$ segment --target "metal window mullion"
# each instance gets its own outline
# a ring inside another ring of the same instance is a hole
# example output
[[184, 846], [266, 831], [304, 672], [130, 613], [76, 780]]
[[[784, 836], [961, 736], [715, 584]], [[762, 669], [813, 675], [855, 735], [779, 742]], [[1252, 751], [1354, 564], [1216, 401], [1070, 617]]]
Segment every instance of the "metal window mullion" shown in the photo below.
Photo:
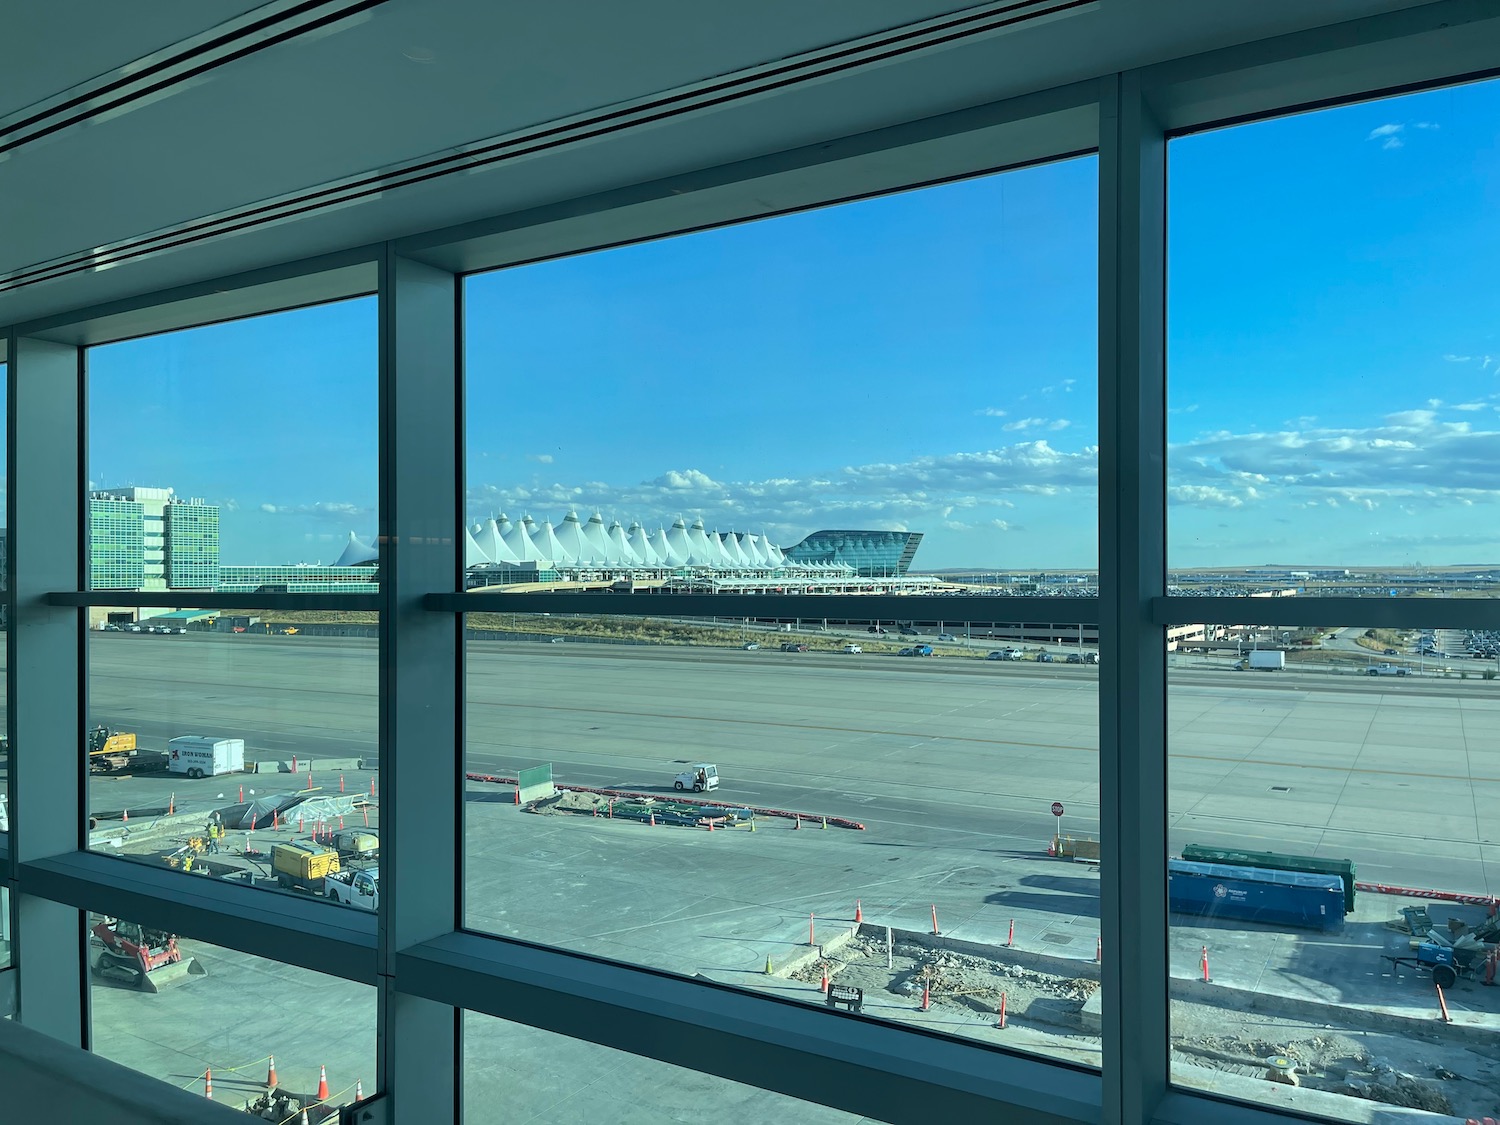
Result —
[[[13, 795], [9, 813], [13, 865], [75, 850], [80, 844], [84, 797], [80, 741], [82, 634], [79, 610], [48, 604], [47, 591], [78, 586], [82, 561], [83, 409], [82, 354], [74, 346], [11, 336], [8, 388], [10, 434], [7, 495], [12, 609], [7, 677]], [[15, 953], [19, 968], [18, 1011], [21, 1022], [77, 1047], [88, 1044], [88, 1004], [82, 929], [77, 911], [66, 904], [22, 893], [17, 896]]]
[[458, 922], [462, 778], [458, 726], [459, 621], [456, 617], [429, 613], [423, 606], [427, 591], [451, 587], [459, 571], [457, 530], [462, 527], [456, 457], [458, 386], [457, 278], [445, 271], [399, 257], [388, 243], [379, 270], [380, 521], [383, 610], [380, 623], [379, 719], [382, 850], [379, 955], [378, 1047], [381, 1082], [391, 1100], [391, 1114], [440, 1125], [458, 1122], [459, 1015], [452, 1006], [399, 991], [395, 955], [403, 948], [452, 932]]
[[1169, 1022], [1164, 858], [1166, 853], [1165, 629], [1152, 620], [1153, 599], [1165, 594], [1164, 462], [1165, 138], [1145, 103], [1137, 74], [1128, 72], [1103, 80], [1101, 93], [1099, 244], [1100, 618], [1101, 930], [1102, 936], [1104, 1123], [1124, 1125], [1150, 1120], [1167, 1090]]

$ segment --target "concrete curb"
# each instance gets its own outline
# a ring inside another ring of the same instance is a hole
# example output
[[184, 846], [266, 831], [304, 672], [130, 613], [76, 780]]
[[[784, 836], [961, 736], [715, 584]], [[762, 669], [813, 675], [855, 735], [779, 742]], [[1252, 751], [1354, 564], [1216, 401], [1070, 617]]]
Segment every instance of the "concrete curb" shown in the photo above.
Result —
[[990, 959], [1050, 973], [1094, 980], [1100, 980], [1102, 966], [1090, 959], [1065, 958], [1044, 953], [951, 938], [920, 931], [912, 931], [865, 922], [859, 926], [859, 936], [875, 940], [883, 940], [889, 927], [894, 942], [909, 944], [936, 951], [946, 951]]
[[855, 927], [851, 925], [836, 932], [828, 940], [821, 942], [815, 947], [807, 947], [791, 957], [782, 965], [774, 965], [775, 971], [772, 975], [776, 977], [786, 977], [824, 958], [829, 954], [837, 952], [852, 941], [855, 935]]

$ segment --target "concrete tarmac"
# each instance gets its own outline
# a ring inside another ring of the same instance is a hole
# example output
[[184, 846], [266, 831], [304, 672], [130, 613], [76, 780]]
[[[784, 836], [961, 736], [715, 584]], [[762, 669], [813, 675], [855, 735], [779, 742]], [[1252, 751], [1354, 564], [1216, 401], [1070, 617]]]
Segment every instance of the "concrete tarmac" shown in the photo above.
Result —
[[[1098, 827], [1098, 669], [1089, 667], [854, 655], [486, 641], [469, 646], [467, 769], [510, 776], [520, 767], [550, 761], [560, 782], [671, 794], [671, 775], [695, 760], [718, 764], [724, 801], [854, 818], [868, 830], [792, 828], [787, 820], [760, 818], [755, 831], [716, 832], [517, 812], [511, 787], [469, 783], [466, 804], [466, 924], [478, 929], [757, 988], [767, 958], [780, 965], [851, 925], [857, 899], [866, 922], [923, 932], [936, 905], [941, 933], [958, 940], [999, 946], [1015, 919], [1017, 948], [1091, 962], [1098, 932], [1098, 878], [1087, 868], [1045, 858], [1053, 800], [1064, 803], [1063, 831], [1092, 836]], [[1170, 674], [1170, 849], [1192, 842], [1355, 859], [1362, 880], [1493, 894], [1500, 763], [1500, 683], [1234, 673], [1182, 664]], [[100, 635], [90, 637], [90, 721], [138, 732], [147, 747], [181, 732], [244, 737], [256, 757], [367, 755], [374, 751], [376, 647], [370, 640]], [[1278, 967], [1317, 966], [1305, 986], [1328, 1003], [1347, 1002], [1378, 965], [1384, 934], [1316, 959], [1301, 936], [1244, 942], [1174, 918], [1174, 972], [1192, 975], [1191, 951], [1210, 939], [1224, 946], [1223, 977], [1266, 989]], [[91, 794], [118, 793], [163, 782], [95, 779]], [[210, 808], [230, 779], [215, 779], [184, 798]]]

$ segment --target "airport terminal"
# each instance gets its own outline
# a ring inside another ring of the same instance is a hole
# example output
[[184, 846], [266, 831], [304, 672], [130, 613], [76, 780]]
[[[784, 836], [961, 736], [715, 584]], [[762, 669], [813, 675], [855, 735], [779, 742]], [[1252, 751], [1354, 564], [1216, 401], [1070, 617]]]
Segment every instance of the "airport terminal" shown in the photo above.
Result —
[[1500, 820], [1500, 542], [1493, 539], [1495, 359], [1489, 354], [1500, 11], [1477, 0], [1206, 5], [1185, 0], [1036, 0], [516, 6], [400, 0], [214, 0], [126, 7], [81, 0], [10, 13], [0, 161], [0, 352], [6, 432], [0, 830], [0, 1108], [7, 1120], [167, 1123], [982, 1122], [1094, 1125], [1485, 1122], [1500, 1118]]

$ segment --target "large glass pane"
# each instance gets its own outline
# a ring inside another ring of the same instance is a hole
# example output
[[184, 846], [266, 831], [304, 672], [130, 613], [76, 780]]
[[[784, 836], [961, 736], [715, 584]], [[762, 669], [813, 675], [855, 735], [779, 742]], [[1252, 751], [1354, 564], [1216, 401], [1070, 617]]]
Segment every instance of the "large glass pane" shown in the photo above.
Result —
[[[475, 277], [466, 282], [468, 654], [467, 925], [823, 1004], [822, 977], [862, 991], [864, 1014], [1098, 1063], [1086, 1001], [1097, 1003], [1097, 627], [1066, 607], [1033, 622], [994, 609], [1008, 595], [1093, 595], [1097, 562], [1096, 163], [1088, 158]], [[634, 591], [847, 594], [843, 620], [779, 620], [755, 597], [728, 598], [716, 619], [644, 619], [618, 610]], [[598, 613], [483, 613], [496, 592], [599, 591]], [[953, 610], [878, 622], [859, 596], [890, 592], [951, 594]], [[1052, 803], [1066, 810], [1060, 863]], [[995, 1028], [1004, 996], [1009, 1027]]]
[[1500, 170], [1492, 123], [1500, 106], [1500, 83], [1485, 82], [1268, 121], [1174, 140], [1170, 146], [1169, 361], [1169, 560], [1174, 594], [1309, 593], [1354, 596], [1493, 596], [1500, 587], [1493, 522], [1500, 485], [1500, 389], [1491, 311], [1500, 297], [1500, 225], [1493, 220]]
[[[10, 582], [8, 530], [0, 527], [0, 839], [9, 833], [10, 744], [8, 717], [8, 682], [9, 638], [10, 632], [8, 592]], [[6, 420], [8, 405], [8, 366], [0, 363], [0, 464], [6, 463], [8, 436]]]
[[201, 876], [220, 877], [267, 888], [322, 895], [373, 910], [379, 835], [377, 730], [378, 622], [377, 614], [294, 611], [127, 610], [93, 607], [87, 645], [87, 730], [89, 845], [92, 849]]
[[1469, 647], [1492, 635], [1443, 630], [1253, 625], [1215, 628], [1183, 625], [1169, 660], [1169, 822], [1173, 1078], [1182, 1084], [1349, 1120], [1349, 1097], [1475, 1118], [1494, 1112], [1500, 1093], [1490, 1042], [1500, 1003], [1491, 984], [1500, 934], [1493, 864], [1497, 822], [1490, 800], [1500, 796], [1500, 709], [1493, 656], [1474, 658]]
[[757, 1125], [794, 1121], [811, 1125], [856, 1125], [874, 1120], [535, 1028], [467, 1011], [464, 1015], [463, 1099], [465, 1125], [500, 1125], [520, 1121], [541, 1125], [565, 1125], [584, 1120], [604, 1120], [621, 1125], [653, 1125], [660, 1122], [689, 1124], [712, 1118]]
[[337, 1108], [376, 1091], [376, 994], [373, 988], [154, 928], [151, 923], [87, 913], [92, 1050], [124, 1066], [271, 1121], [293, 1123], [305, 1109], [312, 1121], [334, 1120]]
[[358, 299], [90, 348], [88, 352], [88, 415], [87, 582], [94, 589], [301, 593], [370, 593], [378, 588], [378, 559], [374, 545], [377, 510], [376, 335], [374, 299]]

